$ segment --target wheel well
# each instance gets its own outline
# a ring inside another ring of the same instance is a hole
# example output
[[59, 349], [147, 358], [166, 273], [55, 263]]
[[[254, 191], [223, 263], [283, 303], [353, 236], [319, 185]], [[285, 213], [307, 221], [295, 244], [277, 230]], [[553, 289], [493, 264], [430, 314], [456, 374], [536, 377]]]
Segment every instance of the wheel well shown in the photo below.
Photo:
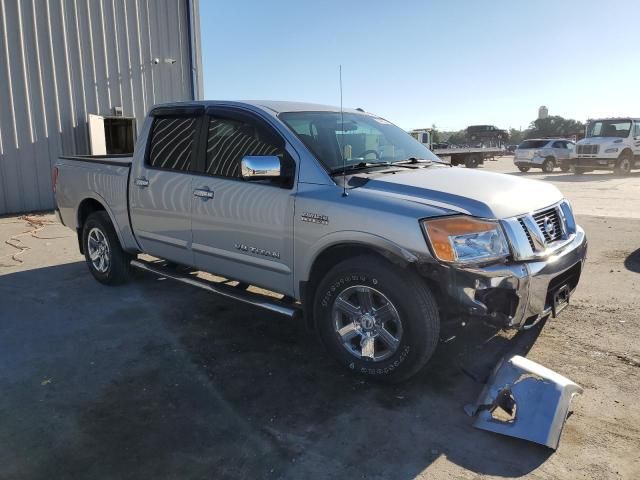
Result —
[[86, 220], [91, 213], [98, 211], [104, 211], [106, 210], [102, 204], [98, 201], [91, 198], [89, 198], [82, 201], [78, 208], [76, 229], [78, 238], [78, 242], [80, 253], [84, 254], [83, 246], [82, 241], [82, 234], [83, 226]]
[[621, 158], [625, 155], [630, 155], [632, 159], [633, 157], [633, 153], [631, 149], [627, 148], [625, 148], [621, 153], [619, 157], [620, 158]]
[[[316, 289], [321, 280], [334, 266], [343, 261], [356, 256], [369, 255], [376, 257], [383, 262], [405, 269], [408, 269], [418, 275], [418, 270], [413, 263], [391, 252], [363, 244], [340, 244], [328, 248], [318, 255], [314, 261], [307, 282], [301, 282], [300, 288], [307, 326], [311, 328], [315, 328], [315, 324], [313, 318], [313, 305]], [[434, 291], [435, 295], [439, 292]]]

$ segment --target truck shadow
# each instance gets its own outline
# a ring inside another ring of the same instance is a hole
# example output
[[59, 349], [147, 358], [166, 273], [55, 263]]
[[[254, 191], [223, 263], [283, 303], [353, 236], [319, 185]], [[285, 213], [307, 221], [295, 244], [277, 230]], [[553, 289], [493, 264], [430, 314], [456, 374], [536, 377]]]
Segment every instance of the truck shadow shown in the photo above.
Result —
[[625, 259], [624, 264], [625, 268], [630, 271], [636, 273], [640, 273], [640, 248], [633, 252]]
[[[73, 476], [100, 478], [200, 477], [231, 478], [339, 478], [347, 476], [406, 479], [416, 477], [440, 457], [478, 474], [511, 477], [528, 474], [546, 461], [552, 451], [538, 445], [473, 429], [472, 420], [463, 413], [464, 404], [475, 401], [482, 384], [501, 355], [526, 353], [536, 339], [541, 327], [511, 337], [479, 322], [449, 332], [426, 369], [404, 385], [373, 384], [336, 367], [303, 324], [142, 273], [129, 285], [109, 288], [95, 283], [81, 262], [0, 276], [0, 301], [3, 305], [0, 344], [6, 363], [0, 368], [1, 408], [9, 419], [0, 426], [0, 438], [10, 438], [15, 461], [0, 468], [21, 478], [59, 478]], [[40, 381], [45, 372], [52, 382]]]

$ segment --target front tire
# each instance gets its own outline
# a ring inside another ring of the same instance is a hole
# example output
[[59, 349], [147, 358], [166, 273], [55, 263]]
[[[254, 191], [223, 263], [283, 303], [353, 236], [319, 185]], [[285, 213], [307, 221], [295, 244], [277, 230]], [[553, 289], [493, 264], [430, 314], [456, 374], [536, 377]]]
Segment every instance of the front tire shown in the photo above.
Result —
[[373, 379], [391, 382], [398, 382], [408, 379], [423, 367], [435, 351], [439, 339], [440, 321], [435, 298], [424, 282], [413, 273], [401, 270], [393, 265], [374, 256], [366, 255], [344, 261], [335, 266], [319, 283], [314, 302], [314, 315], [321, 339], [330, 354], [342, 365], [353, 372]]
[[115, 285], [124, 283], [129, 279], [131, 255], [123, 251], [112, 223], [106, 211], [97, 211], [89, 215], [84, 224], [82, 237], [85, 259], [89, 269], [95, 279], [104, 284]]
[[623, 152], [618, 160], [615, 168], [614, 173], [618, 175], [629, 175], [631, 172], [633, 160], [633, 154], [627, 152]]
[[517, 166], [520, 171], [521, 172], [525, 173], [529, 171], [530, 169], [530, 167]]
[[571, 170], [574, 175], [580, 175], [584, 174], [587, 170], [587, 169], [583, 167], [573, 166], [572, 165]]

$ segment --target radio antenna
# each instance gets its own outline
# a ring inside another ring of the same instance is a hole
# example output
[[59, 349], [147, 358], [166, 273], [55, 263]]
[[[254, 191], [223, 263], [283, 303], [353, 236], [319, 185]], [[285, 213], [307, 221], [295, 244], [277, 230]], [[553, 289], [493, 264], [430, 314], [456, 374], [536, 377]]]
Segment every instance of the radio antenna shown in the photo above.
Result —
[[340, 148], [343, 166], [343, 192], [342, 196], [344, 197], [348, 196], [346, 189], [346, 159], [345, 155], [343, 142], [344, 130], [343, 105], [343, 99], [342, 76], [342, 67], [340, 63], [339, 68], [339, 78], [340, 100], [340, 113], [341, 123]]

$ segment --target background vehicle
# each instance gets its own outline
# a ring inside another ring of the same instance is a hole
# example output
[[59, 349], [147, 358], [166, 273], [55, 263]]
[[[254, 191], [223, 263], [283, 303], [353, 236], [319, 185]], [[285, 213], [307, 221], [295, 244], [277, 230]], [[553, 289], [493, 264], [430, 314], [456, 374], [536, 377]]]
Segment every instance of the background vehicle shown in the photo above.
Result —
[[451, 165], [455, 166], [464, 164], [468, 168], [475, 168], [482, 164], [487, 159], [504, 153], [503, 147], [464, 146], [459, 147], [450, 145], [447, 143], [433, 143], [431, 133], [429, 129], [417, 129], [410, 132], [412, 136], [432, 151], [436, 155], [441, 158], [449, 158]]
[[[91, 274], [103, 284], [126, 282], [131, 266], [288, 316], [304, 318], [339, 363], [356, 373], [396, 382], [415, 374], [429, 360], [439, 340], [441, 318], [463, 315], [491, 321], [502, 327], [525, 328], [563, 309], [578, 283], [586, 253], [586, 236], [574, 219], [571, 209], [555, 186], [507, 175], [453, 168], [440, 162], [426, 147], [383, 118], [353, 110], [287, 102], [197, 102], [154, 107], [143, 127], [133, 156], [61, 157], [54, 169], [54, 186], [61, 223], [75, 230]], [[199, 270], [240, 282], [234, 287], [198, 277]], [[258, 295], [245, 289], [250, 284], [270, 290], [274, 295]], [[157, 262], [136, 258], [138, 253], [153, 255]]]
[[516, 150], [514, 156], [514, 163], [521, 172], [526, 172], [531, 168], [540, 168], [546, 173], [551, 173], [558, 166], [562, 172], [567, 172], [571, 168], [569, 163], [571, 154], [574, 151], [575, 145], [572, 141], [564, 139], [529, 139], [521, 143]]
[[473, 126], [469, 126], [466, 130], [467, 136], [472, 142], [479, 141], [486, 145], [487, 144], [497, 146], [502, 146], [508, 140], [509, 136], [508, 131], [500, 129], [492, 125], [475, 125]]
[[579, 174], [593, 170], [613, 170], [618, 174], [627, 175], [635, 168], [640, 168], [640, 118], [620, 117], [622, 118], [612, 118], [588, 120], [585, 130], [585, 138], [577, 143], [575, 155], [571, 158], [571, 162], [574, 173]]

